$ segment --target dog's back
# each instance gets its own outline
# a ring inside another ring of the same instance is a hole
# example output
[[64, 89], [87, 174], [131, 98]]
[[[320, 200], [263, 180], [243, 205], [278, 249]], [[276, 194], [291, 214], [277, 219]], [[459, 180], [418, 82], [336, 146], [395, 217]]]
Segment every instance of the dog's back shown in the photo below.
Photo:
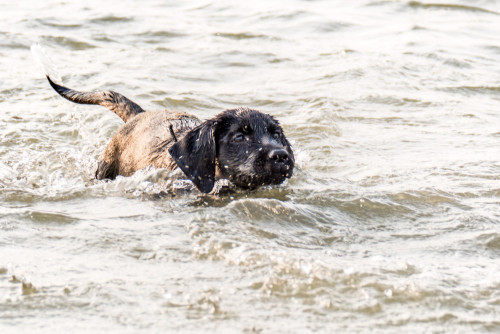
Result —
[[158, 168], [166, 168], [172, 170], [178, 167], [168, 152], [168, 148], [188, 131], [202, 122], [194, 116], [184, 113], [165, 110], [159, 111], [150, 111], [138, 114], [128, 120], [118, 131], [107, 146], [100, 159], [95, 178], [102, 179], [108, 178], [113, 179], [118, 175], [128, 176], [133, 174], [137, 170], [150, 166]]
[[108, 144], [99, 161], [96, 175], [96, 179], [114, 179], [118, 175], [129, 176], [138, 170], [150, 166], [158, 168], [166, 168], [172, 170], [178, 167], [168, 151], [171, 145], [184, 135], [188, 131], [201, 123], [199, 119], [189, 114], [165, 110], [145, 112], [139, 105], [117, 92], [109, 91], [80, 92], [54, 83], [48, 75], [49, 84], [63, 97], [74, 103], [100, 105], [111, 110], [121, 118], [125, 123], [117, 132]]

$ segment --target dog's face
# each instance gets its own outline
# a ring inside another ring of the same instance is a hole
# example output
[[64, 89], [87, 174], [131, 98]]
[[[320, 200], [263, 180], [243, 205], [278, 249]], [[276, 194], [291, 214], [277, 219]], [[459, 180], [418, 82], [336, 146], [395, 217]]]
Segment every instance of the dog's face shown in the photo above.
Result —
[[279, 124], [272, 116], [251, 109], [241, 108], [223, 112], [188, 132], [181, 140], [173, 145], [169, 151], [177, 164], [202, 192], [209, 193], [212, 189], [216, 178], [226, 178], [239, 187], [253, 189], [263, 185], [279, 184], [292, 176], [294, 165], [294, 156], [290, 145]]

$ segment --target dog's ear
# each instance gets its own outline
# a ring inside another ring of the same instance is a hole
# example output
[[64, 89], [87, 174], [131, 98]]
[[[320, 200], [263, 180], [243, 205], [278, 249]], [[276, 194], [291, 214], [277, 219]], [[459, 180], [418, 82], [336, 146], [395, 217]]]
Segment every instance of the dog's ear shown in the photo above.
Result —
[[209, 193], [213, 188], [215, 181], [216, 151], [215, 126], [216, 122], [209, 120], [191, 130], [179, 141], [174, 144], [169, 150], [170, 155], [172, 156], [178, 166], [197, 187], [202, 193]]

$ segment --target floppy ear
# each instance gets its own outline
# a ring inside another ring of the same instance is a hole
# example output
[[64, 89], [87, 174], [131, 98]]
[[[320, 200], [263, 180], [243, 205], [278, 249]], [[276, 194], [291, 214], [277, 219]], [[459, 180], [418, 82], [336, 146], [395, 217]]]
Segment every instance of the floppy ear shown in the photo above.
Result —
[[215, 182], [215, 176], [216, 144], [214, 134], [214, 122], [210, 121], [206, 121], [190, 131], [179, 141], [174, 144], [168, 151], [179, 167], [193, 182], [202, 193], [209, 193], [212, 189]]

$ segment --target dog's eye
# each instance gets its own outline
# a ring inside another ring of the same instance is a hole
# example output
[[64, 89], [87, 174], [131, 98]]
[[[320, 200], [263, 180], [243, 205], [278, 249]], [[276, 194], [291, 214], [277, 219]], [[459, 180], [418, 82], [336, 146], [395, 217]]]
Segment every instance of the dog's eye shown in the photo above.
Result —
[[274, 139], [280, 139], [281, 135], [282, 134], [278, 131], [277, 131], [273, 133], [272, 136]]
[[243, 134], [239, 133], [240, 134], [236, 134], [233, 138], [234, 142], [240, 143], [244, 141], [245, 137]]

